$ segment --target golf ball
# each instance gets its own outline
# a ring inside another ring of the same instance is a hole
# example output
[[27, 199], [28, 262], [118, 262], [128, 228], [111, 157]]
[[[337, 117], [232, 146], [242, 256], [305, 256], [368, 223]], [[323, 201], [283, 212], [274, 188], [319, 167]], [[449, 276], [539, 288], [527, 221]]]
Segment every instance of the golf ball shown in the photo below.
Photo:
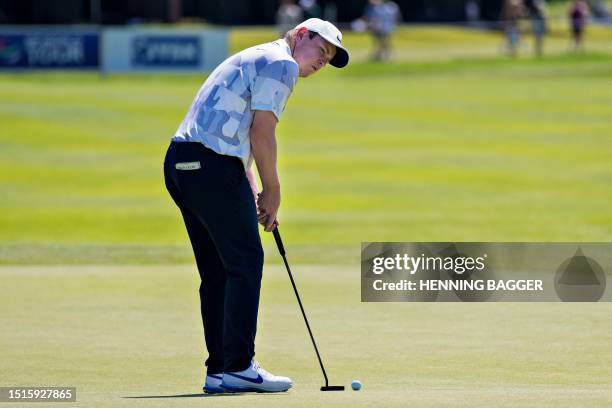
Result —
[[353, 380], [351, 384], [352, 389], [356, 391], [360, 390], [362, 385], [360, 381], [358, 380]]

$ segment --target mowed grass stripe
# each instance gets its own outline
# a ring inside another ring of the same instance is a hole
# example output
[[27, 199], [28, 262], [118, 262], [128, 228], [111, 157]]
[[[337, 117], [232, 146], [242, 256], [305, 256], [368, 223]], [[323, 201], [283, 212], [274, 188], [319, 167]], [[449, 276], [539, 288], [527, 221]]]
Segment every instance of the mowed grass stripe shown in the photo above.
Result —
[[[297, 250], [299, 260], [341, 262], [352, 257], [361, 240], [502, 240], [608, 241], [612, 230], [612, 217], [608, 209], [612, 171], [609, 158], [611, 125], [608, 112], [612, 102], [609, 63], [602, 55], [590, 54], [582, 58], [557, 56], [537, 61], [496, 59], [482, 60], [403, 62], [384, 65], [357, 62], [345, 71], [329, 69], [313, 78], [300, 79], [278, 129], [283, 202], [280, 215], [285, 237]], [[103, 78], [93, 74], [0, 75], [0, 104], [2, 159], [0, 163], [0, 182], [3, 192], [0, 216], [0, 241], [4, 247], [0, 263], [44, 262], [45, 258], [70, 260], [55, 251], [78, 252], [79, 245], [101, 246], [99, 251], [85, 250], [93, 262], [159, 262], [160, 258], [144, 248], [118, 258], [102, 256], [117, 245], [145, 248], [182, 248], [187, 241], [180, 217], [164, 189], [161, 167], [166, 146], [202, 81], [203, 77], [122, 76]], [[273, 241], [265, 235], [264, 244], [273, 248]], [[321, 252], [335, 253], [333, 261]], [[28, 258], [33, 251], [45, 256]]]

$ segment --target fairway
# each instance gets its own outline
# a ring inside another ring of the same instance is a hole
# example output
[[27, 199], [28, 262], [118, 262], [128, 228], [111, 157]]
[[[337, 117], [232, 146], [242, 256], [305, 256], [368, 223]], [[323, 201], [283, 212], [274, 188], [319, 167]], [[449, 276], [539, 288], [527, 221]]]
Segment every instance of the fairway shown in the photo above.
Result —
[[[280, 395], [202, 396], [205, 357], [198, 296], [199, 279], [182, 219], [163, 186], [162, 162], [169, 142], [206, 75], [100, 75], [94, 72], [0, 73], [0, 328], [2, 385], [77, 386], [77, 406], [382, 407], [434, 406], [441, 407], [612, 406], [611, 303], [360, 303], [360, 243], [368, 241], [493, 241], [608, 242], [612, 240], [612, 62], [612, 29], [589, 27], [586, 55], [567, 54], [566, 26], [556, 21], [544, 59], [533, 59], [528, 48], [515, 60], [499, 54], [500, 34], [442, 26], [407, 26], [397, 34], [395, 59], [385, 65], [368, 62], [370, 39], [361, 33], [344, 36], [356, 59], [345, 71], [327, 68], [314, 77], [299, 80], [277, 129], [282, 202], [279, 217], [288, 257], [332, 384], [348, 386], [345, 393], [321, 393], [322, 376], [294, 295], [271, 235], [261, 232], [266, 253], [256, 353], [264, 368], [293, 378], [296, 387]], [[231, 35], [231, 51], [275, 38], [271, 28], [237, 29]], [[349, 390], [353, 378], [364, 383], [360, 392]]]
[[[609, 241], [612, 232], [611, 141], [612, 72], [608, 56], [592, 55], [583, 57], [559, 56], [537, 61], [496, 59], [388, 64], [356, 63], [344, 73], [331, 68], [312, 78], [300, 80], [278, 127], [279, 161], [282, 192], [281, 220], [285, 237], [294, 247], [294, 260], [309, 263], [343, 263], [352, 258], [361, 241], [540, 241]], [[0, 165], [0, 182], [3, 193], [0, 216], [1, 263], [123, 263], [190, 262], [191, 256], [179, 216], [164, 188], [161, 167], [167, 144], [201, 83], [202, 77], [99, 77], [94, 74], [0, 75], [0, 113], [3, 159]]]
[[360, 379], [364, 386], [360, 392], [321, 393], [322, 377], [285, 270], [273, 266], [265, 270], [256, 353], [259, 360], [272, 372], [281, 372], [293, 378], [296, 386], [287, 393], [207, 397], [200, 394], [204, 357], [197, 291], [197, 273], [192, 266], [159, 266], [0, 267], [0, 279], [11, 284], [0, 286], [3, 307], [0, 368], [6, 384], [30, 384], [76, 385], [78, 406], [114, 406], [317, 407], [425, 406], [514, 407], [609, 406], [612, 402], [612, 355], [609, 350], [612, 335], [609, 329], [610, 304], [513, 303], [447, 304], [360, 304], [358, 272], [353, 267], [297, 266], [293, 270], [332, 382], [349, 386], [352, 379]]

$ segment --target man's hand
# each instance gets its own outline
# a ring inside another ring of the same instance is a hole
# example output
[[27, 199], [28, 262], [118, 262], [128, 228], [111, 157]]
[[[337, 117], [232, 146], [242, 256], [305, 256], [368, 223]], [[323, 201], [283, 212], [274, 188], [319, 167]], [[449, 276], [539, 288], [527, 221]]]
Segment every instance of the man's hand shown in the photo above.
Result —
[[272, 232], [279, 224], [277, 219], [277, 215], [280, 204], [280, 189], [276, 189], [268, 190], [264, 189], [258, 196], [257, 200], [258, 216], [259, 223], [263, 225], [266, 232]]

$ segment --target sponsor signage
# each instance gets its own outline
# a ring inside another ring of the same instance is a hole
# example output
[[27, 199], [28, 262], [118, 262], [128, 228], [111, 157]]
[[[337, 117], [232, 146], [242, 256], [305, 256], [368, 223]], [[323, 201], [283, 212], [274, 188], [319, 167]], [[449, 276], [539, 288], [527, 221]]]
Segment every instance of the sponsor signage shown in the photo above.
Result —
[[45, 31], [40, 29], [31, 31], [0, 31], [0, 68], [34, 68], [38, 69], [53, 68], [97, 68], [99, 64], [99, 34], [94, 32], [81, 32], [54, 30]]
[[144, 35], [134, 37], [132, 44], [132, 64], [136, 67], [186, 67], [197, 68], [201, 58], [201, 45], [199, 36], [157, 36]]
[[211, 71], [227, 57], [228, 47], [227, 31], [219, 29], [193, 30], [180, 29], [118, 28], [120, 29], [104, 29], [102, 36], [102, 58], [101, 67], [104, 72], [194, 72]]

